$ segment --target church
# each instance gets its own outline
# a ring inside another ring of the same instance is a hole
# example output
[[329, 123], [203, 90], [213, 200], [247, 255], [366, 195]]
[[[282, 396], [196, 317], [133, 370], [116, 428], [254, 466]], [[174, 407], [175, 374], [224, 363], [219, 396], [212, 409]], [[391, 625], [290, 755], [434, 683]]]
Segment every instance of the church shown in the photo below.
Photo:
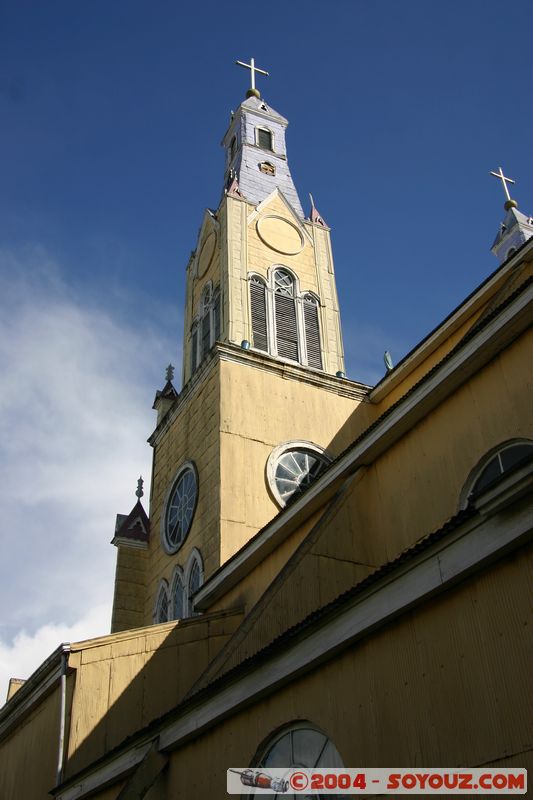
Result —
[[112, 541], [117, 555], [111, 634], [91, 640], [60, 645], [26, 681], [13, 680], [0, 715], [0, 799], [5, 800], [78, 800], [208, 800], [225, 797], [228, 768], [321, 767], [533, 767], [530, 666], [533, 505], [532, 322], [533, 218], [518, 210], [501, 167], [497, 174], [506, 193], [505, 214], [492, 248], [500, 266], [455, 309], [373, 387], [346, 378], [342, 332], [329, 227], [313, 202], [306, 212], [290, 173], [286, 142], [287, 119], [262, 98], [254, 83], [258, 67], [250, 60], [251, 88], [231, 119], [223, 140], [225, 163], [219, 207], [206, 210], [186, 271], [182, 377], [176, 382], [171, 364], [154, 400], [153, 465], [148, 503], [140, 480], [130, 514], [118, 514]]

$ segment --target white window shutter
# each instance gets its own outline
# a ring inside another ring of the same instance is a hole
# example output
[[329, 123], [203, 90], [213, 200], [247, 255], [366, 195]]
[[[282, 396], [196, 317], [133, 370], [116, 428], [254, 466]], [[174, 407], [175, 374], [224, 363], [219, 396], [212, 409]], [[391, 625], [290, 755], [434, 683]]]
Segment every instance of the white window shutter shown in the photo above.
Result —
[[306, 297], [303, 304], [305, 335], [307, 353], [307, 359], [308, 365], [322, 370], [322, 366], [318, 312], [318, 306], [316, 300], [311, 297]]
[[251, 279], [250, 286], [251, 320], [252, 324], [253, 347], [268, 352], [268, 333], [266, 309], [266, 288], [263, 282], [257, 279]]

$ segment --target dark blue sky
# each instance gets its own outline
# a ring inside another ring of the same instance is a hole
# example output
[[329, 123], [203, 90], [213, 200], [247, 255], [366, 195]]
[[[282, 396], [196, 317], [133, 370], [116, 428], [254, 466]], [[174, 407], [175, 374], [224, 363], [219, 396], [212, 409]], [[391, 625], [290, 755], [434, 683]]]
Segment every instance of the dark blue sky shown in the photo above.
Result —
[[[371, 0], [232, 2], [184, 2], [121, 0], [3, 2], [0, 13], [0, 100], [1, 120], [0, 246], [11, 250], [37, 244], [62, 267], [67, 281], [96, 303], [120, 305], [121, 287], [129, 313], [148, 316], [178, 343], [186, 261], [195, 244], [204, 206], [217, 207], [222, 186], [223, 156], [220, 144], [231, 110], [244, 98], [248, 74], [233, 61], [253, 57], [271, 76], [257, 81], [268, 103], [289, 118], [288, 151], [293, 176], [305, 209], [309, 190], [332, 230], [349, 377], [373, 382], [383, 372], [382, 353], [386, 346], [397, 361], [498, 265], [489, 248], [503, 214], [502, 187], [487, 173], [501, 165], [517, 182], [514, 193], [522, 211], [533, 213], [533, 168], [531, 156], [531, 69], [530, 2], [515, 0], [512, 5], [494, 0]], [[164, 320], [157, 320], [158, 299], [172, 307]]]

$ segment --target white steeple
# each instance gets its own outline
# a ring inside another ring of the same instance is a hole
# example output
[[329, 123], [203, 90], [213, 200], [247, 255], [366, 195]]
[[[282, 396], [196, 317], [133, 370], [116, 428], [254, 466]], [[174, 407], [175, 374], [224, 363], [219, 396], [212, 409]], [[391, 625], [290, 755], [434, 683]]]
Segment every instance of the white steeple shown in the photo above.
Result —
[[505, 261], [529, 239], [533, 236], [533, 217], [527, 216], [518, 210], [518, 203], [511, 198], [507, 184], [515, 184], [514, 180], [505, 176], [501, 167], [498, 172], [491, 171], [491, 175], [500, 179], [506, 196], [504, 207], [506, 214], [491, 248], [491, 250], [501, 263]]
[[256, 90], [253, 94], [250, 90], [249, 95], [233, 115], [229, 128], [222, 142], [226, 150], [225, 187], [238, 185], [239, 192], [242, 197], [255, 205], [259, 204], [277, 188], [281, 191], [298, 216], [303, 219], [304, 213], [288, 166], [285, 137], [288, 121], [265, 102]]

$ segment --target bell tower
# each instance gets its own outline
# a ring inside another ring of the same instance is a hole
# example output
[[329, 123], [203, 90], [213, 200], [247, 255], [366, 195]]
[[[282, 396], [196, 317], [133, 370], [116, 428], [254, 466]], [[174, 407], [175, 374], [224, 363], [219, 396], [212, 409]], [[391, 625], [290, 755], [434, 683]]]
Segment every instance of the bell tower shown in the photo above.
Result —
[[343, 345], [329, 228], [311, 200], [310, 214], [306, 218], [289, 169], [285, 136], [288, 122], [261, 97], [255, 85], [256, 66], [251, 59], [251, 85], [246, 98], [232, 115], [222, 142], [225, 153], [223, 192], [218, 208], [205, 210], [196, 245], [187, 265], [181, 391], [177, 392], [168, 369], [165, 387], [156, 394], [157, 426], [149, 441], [154, 450], [149, 520], [150, 535], [145, 556], [144, 600], [139, 611], [139, 625], [195, 614], [194, 592], [219, 566], [235, 553], [297, 495], [304, 490], [337, 453], [331, 442], [364, 395], [367, 387], [345, 379]]

